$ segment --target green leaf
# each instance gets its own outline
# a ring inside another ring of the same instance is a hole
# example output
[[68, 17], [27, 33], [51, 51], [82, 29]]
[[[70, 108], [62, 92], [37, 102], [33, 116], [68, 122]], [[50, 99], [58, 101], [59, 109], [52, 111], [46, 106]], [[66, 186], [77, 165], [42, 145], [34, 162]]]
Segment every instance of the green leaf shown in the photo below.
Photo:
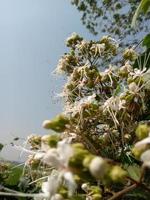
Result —
[[20, 178], [22, 174], [22, 168], [20, 167], [14, 167], [13, 169], [13, 166], [10, 170], [8, 178], [5, 180], [5, 183], [10, 186], [14, 186], [18, 185]]
[[143, 44], [142, 42], [143, 46], [147, 46], [145, 47], [150, 48], [150, 34], [149, 34], [145, 36], [143, 40]]
[[142, 0], [137, 9], [135, 12], [134, 16], [133, 17], [131, 26], [134, 27], [135, 27], [136, 23], [136, 21], [141, 12], [143, 11], [145, 15], [149, 10], [150, 8], [150, 0]]
[[113, 96], [116, 96], [120, 94], [121, 93], [121, 89], [122, 89], [120, 84], [118, 84], [118, 85], [114, 92]]
[[[150, 61], [150, 55], [149, 57], [150, 53], [150, 48], [148, 48], [144, 51], [146, 52], [144, 52], [140, 55], [138, 57], [135, 61], [134, 65], [133, 63], [133, 68], [144, 69], [144, 68], [149, 69], [150, 67], [150, 63], [149, 65]], [[147, 43], [144, 43], [148, 45], [148, 40]]]
[[130, 165], [125, 167], [128, 173], [131, 178], [137, 181], [140, 179], [141, 171], [139, 166], [137, 165]]
[[149, 200], [150, 198], [150, 193], [148, 191], [142, 190], [144, 189], [137, 187], [139, 188], [133, 189], [135, 190], [128, 192], [130, 193], [125, 194], [125, 199], [130, 200]]

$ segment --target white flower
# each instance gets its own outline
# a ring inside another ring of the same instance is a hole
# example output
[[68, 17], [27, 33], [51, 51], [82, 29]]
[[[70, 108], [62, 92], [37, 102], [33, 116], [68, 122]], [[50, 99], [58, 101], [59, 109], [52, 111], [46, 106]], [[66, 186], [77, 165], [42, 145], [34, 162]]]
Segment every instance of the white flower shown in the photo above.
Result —
[[134, 82], [133, 82], [128, 85], [130, 86], [128, 86], [130, 91], [135, 93], [139, 91], [140, 89], [138, 85]]
[[104, 106], [103, 104], [104, 111], [107, 110], [109, 110], [110, 109], [114, 111], [118, 111], [122, 109], [123, 107], [124, 109], [124, 104], [127, 102], [125, 100], [121, 100], [118, 96], [116, 97], [112, 97], [114, 96], [111, 97], [105, 101]]
[[67, 186], [69, 192], [68, 195], [71, 196], [73, 195], [77, 187], [77, 186], [74, 180], [73, 175], [72, 173], [68, 171], [69, 172], [65, 172], [63, 175], [65, 181], [65, 185]]
[[43, 163], [47, 164], [47, 165], [55, 167], [56, 169], [60, 167], [61, 163], [60, 158], [59, 160], [59, 155], [57, 151], [57, 150], [58, 149], [52, 148], [51, 149], [47, 151], [43, 157], [42, 162], [43, 160]]
[[66, 39], [66, 43], [71, 40], [74, 40], [78, 37], [80, 36], [75, 32], [74, 32]]
[[57, 148], [52, 148], [45, 153], [45, 155], [42, 160], [44, 160], [42, 161], [48, 165], [55, 167], [57, 169], [67, 167], [69, 159], [73, 154], [73, 150], [70, 144], [69, 145], [70, 139], [68, 138], [63, 140], [59, 142], [58, 141]]
[[[49, 197], [50, 200], [55, 200], [59, 199], [60, 197], [60, 195], [57, 194], [57, 191], [62, 184], [63, 184], [67, 187], [68, 191], [68, 195], [71, 196], [72, 196], [75, 191], [77, 187], [77, 186], [74, 180], [73, 175], [72, 173], [68, 171], [63, 171], [65, 170], [58, 172], [54, 170], [53, 170], [50, 176], [49, 176], [47, 181], [42, 183], [42, 192], [44, 193], [45, 197]], [[59, 196], [59, 198], [57, 197]]]
[[87, 106], [91, 104], [92, 103], [97, 104], [97, 102], [95, 98], [96, 96], [95, 92], [93, 95], [87, 96], [77, 101], [76, 100], [73, 106], [70, 106], [70, 105], [66, 108], [67, 112], [73, 113], [72, 114], [72, 116], [76, 115], [76, 113], [80, 112], [78, 113], [82, 112], [83, 107], [87, 105]]
[[56, 70], [56, 73], [60, 74], [64, 73], [67, 69], [73, 69], [70, 63], [69, 55], [65, 55], [61, 58], [60, 59], [57, 66], [55, 72]]
[[83, 183], [81, 187], [83, 191], [85, 191], [87, 194], [89, 189], [89, 184], [85, 183]]
[[34, 159], [38, 159], [38, 160], [42, 159], [45, 155], [45, 152], [38, 152], [34, 155]]
[[145, 151], [143, 154], [142, 152], [141, 159], [141, 160], [144, 164], [144, 166], [150, 167], [150, 150]]
[[96, 178], [102, 178], [105, 174], [107, 170], [107, 165], [106, 161], [102, 158], [97, 156], [97, 157], [94, 158], [91, 162], [89, 168], [92, 175]]
[[135, 146], [136, 148], [140, 148], [144, 147], [148, 144], [150, 144], [150, 137], [148, 137], [136, 143]]
[[52, 196], [51, 200], [64, 200], [64, 198], [59, 194], [54, 194], [56, 195]]
[[[41, 142], [41, 150], [46, 152], [47, 151], [51, 148], [50, 147], [48, 143], [49, 142], [47, 142], [50, 137], [50, 135], [44, 135], [43, 137], [42, 135]], [[44, 127], [46, 126], [44, 124], [46, 123], [50, 123], [48, 121], [50, 120], [45, 120], [43, 123], [43, 128]], [[46, 122], [45, 123], [45, 121], [46, 121]]]
[[77, 102], [79, 107], [83, 107], [81, 106], [85, 105], [96, 102], [96, 98], [95, 100], [96, 94], [94, 93], [93, 95], [87, 96], [83, 98], [79, 101]]
[[57, 194], [58, 189], [63, 183], [68, 189], [68, 195], [70, 195], [70, 196], [74, 193], [76, 189], [76, 185], [72, 172], [69, 171], [68, 164], [70, 157], [74, 154], [73, 149], [70, 144], [71, 141], [74, 136], [63, 139], [64, 140], [59, 141], [56, 148], [46, 148], [42, 149], [43, 147], [42, 145], [41, 150], [33, 153], [34, 157], [35, 158], [39, 159], [44, 163], [52, 167], [53, 168], [51, 173], [48, 177], [48, 180], [42, 183], [42, 193], [38, 196], [37, 196], [39, 200], [63, 200], [63, 198], [61, 198], [61, 195]]
[[100, 55], [101, 56], [105, 49], [105, 44], [103, 43], [101, 44], [93, 44], [91, 48], [91, 50], [93, 50], [95, 55], [93, 56]]
[[89, 43], [88, 41], [84, 40], [82, 40], [78, 45], [77, 43], [76, 48], [84, 54], [88, 53]]
[[146, 71], [146, 68], [145, 68], [142, 70], [135, 68], [133, 72], [130, 72], [130, 75], [133, 76], [133, 80], [134, 79], [138, 77], [142, 77]]
[[42, 183], [42, 191], [45, 195], [45, 196], [50, 198], [54, 195], [56, 194], [57, 190], [61, 183], [61, 178], [60, 174], [54, 172], [54, 173], [52, 172], [50, 176], [49, 176], [47, 181]]
[[49, 126], [49, 122], [50, 124], [51, 120], [44, 120], [42, 126], [43, 128], [47, 129]]
[[57, 150], [57, 151], [59, 155], [60, 160], [63, 166], [67, 167], [68, 165], [69, 160], [70, 158], [73, 154], [73, 150], [70, 144], [70, 142], [71, 138], [67, 138], [63, 140], [59, 142], [58, 141]]

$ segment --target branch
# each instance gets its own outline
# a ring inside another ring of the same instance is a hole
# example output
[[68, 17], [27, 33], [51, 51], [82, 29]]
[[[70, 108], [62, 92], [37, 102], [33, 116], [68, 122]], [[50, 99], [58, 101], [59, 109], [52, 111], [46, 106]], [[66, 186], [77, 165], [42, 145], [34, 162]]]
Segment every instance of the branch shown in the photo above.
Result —
[[109, 199], [109, 200], [113, 200], [117, 199], [130, 191], [136, 188], [137, 186], [137, 184], [134, 184], [116, 193], [110, 198]]

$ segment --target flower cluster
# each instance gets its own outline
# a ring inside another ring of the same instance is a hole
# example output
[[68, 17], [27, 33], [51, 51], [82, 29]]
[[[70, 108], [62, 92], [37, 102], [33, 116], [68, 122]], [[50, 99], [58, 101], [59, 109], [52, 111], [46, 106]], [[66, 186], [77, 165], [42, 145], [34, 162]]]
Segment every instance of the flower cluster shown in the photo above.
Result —
[[[144, 162], [143, 166], [149, 166], [150, 160], [149, 146], [150, 142], [148, 131], [149, 129], [145, 122], [142, 121], [149, 111], [149, 99], [150, 97], [149, 92], [150, 88], [148, 87], [150, 79], [149, 72], [144, 66], [140, 66], [141, 69], [134, 68], [133, 62], [137, 59], [138, 55], [133, 48], [126, 49], [123, 55], [123, 60], [117, 66], [108, 64], [105, 58], [109, 60], [116, 55], [118, 48], [117, 42], [110, 37], [106, 36], [98, 41], [87, 41], [75, 33], [67, 39], [66, 45], [70, 48], [70, 52], [61, 58], [58, 65], [57, 70], [63, 72], [67, 75], [68, 80], [64, 87], [62, 94], [65, 103], [64, 112], [53, 119], [44, 121], [43, 126], [44, 128], [53, 130], [62, 134], [55, 148], [46, 149], [46, 152], [42, 152], [41, 161], [47, 166], [54, 167], [57, 172], [56, 182], [55, 195], [59, 190], [59, 194], [63, 198], [69, 198], [72, 193], [72, 197], [77, 196], [92, 200], [103, 199], [104, 196], [109, 197], [116, 190], [109, 185], [113, 182], [116, 183], [121, 183], [122, 185], [131, 184], [130, 176], [128, 171], [128, 167], [135, 167], [136, 162], [140, 161]], [[68, 192], [68, 196], [66, 197], [61, 193], [61, 189], [62, 178], [64, 183], [68, 182], [70, 187], [65, 186]], [[41, 185], [50, 185], [52, 181], [50, 174], [47, 182]], [[144, 140], [137, 143], [137, 137]], [[61, 144], [64, 144], [63, 149], [59, 150]], [[109, 187], [110, 194], [106, 191]], [[68, 137], [70, 143], [66, 143]], [[99, 180], [101, 184], [98, 185]]]
[[[43, 128], [54, 131], [47, 135], [42, 136], [32, 135], [28, 138], [28, 144], [31, 149], [24, 149], [30, 154], [25, 164], [24, 175], [37, 189], [39, 193], [33, 194], [34, 199], [51, 200], [79, 200], [124, 199], [122, 196], [134, 189], [140, 187], [145, 191], [149, 191], [150, 184], [146, 182], [144, 173], [146, 168], [150, 168], [150, 128], [149, 124], [150, 108], [150, 79], [149, 72], [144, 65], [138, 69], [134, 67], [134, 62], [138, 55], [133, 49], [126, 49], [121, 60], [116, 66], [107, 62], [117, 55], [118, 45], [115, 40], [108, 36], [104, 37], [98, 41], [87, 41], [75, 33], [67, 39], [66, 45], [70, 48], [69, 53], [65, 54], [59, 61], [56, 71], [65, 73], [67, 77], [67, 82], [64, 87], [62, 94], [65, 103], [63, 113], [50, 120], [43, 121]], [[130, 172], [136, 169], [139, 174], [135, 176]]]

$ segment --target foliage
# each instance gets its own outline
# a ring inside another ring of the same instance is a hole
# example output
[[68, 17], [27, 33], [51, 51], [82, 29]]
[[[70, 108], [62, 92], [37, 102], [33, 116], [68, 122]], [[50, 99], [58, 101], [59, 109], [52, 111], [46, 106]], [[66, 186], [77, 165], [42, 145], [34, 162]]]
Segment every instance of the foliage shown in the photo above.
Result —
[[135, 23], [141, 12], [144, 12], [146, 14], [150, 9], [150, 1], [148, 0], [142, 0], [139, 5], [133, 17], [132, 24], [134, 27], [135, 25]]
[[[137, 19], [138, 25], [136, 28], [137, 29], [131, 28], [131, 24], [133, 16], [133, 14], [136, 10], [140, 2], [140, 0], [110, 0], [112, 1], [106, 0], [71, 0], [71, 2], [77, 9], [82, 15], [81, 19], [83, 23], [90, 32], [94, 34], [98, 34], [102, 32], [103, 32], [110, 35], [115, 38], [120, 40], [123, 45], [134, 44], [139, 41], [140, 36], [141, 38], [141, 33], [146, 34], [149, 29], [149, 14], [144, 17], [143, 15], [139, 15]], [[147, 8], [147, 4], [149, 4], [149, 0], [142, 0], [148, 3], [144, 4], [142, 8], [146, 11], [145, 8]], [[137, 14], [134, 15], [137, 16]]]

